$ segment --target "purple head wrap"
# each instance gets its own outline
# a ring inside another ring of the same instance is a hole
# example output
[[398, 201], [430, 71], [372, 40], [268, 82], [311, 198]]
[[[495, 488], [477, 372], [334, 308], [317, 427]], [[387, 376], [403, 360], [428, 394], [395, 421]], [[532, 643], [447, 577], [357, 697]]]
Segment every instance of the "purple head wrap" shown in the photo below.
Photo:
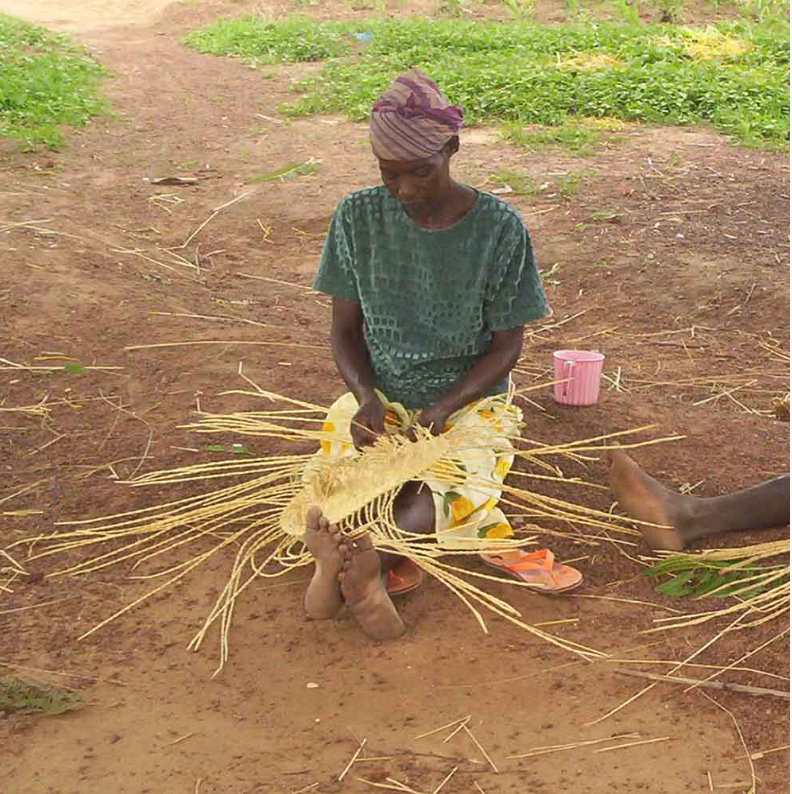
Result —
[[428, 158], [440, 151], [450, 138], [458, 134], [462, 126], [463, 111], [461, 106], [452, 106], [433, 80], [419, 69], [413, 68], [397, 78], [375, 104], [371, 115], [369, 136], [374, 153], [379, 159], [395, 161], [410, 161]]

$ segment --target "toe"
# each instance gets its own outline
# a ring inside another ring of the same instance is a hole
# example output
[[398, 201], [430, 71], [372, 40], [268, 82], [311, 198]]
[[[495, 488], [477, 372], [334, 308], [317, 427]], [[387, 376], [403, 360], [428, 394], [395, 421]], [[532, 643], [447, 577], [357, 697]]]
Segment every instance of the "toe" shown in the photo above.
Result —
[[366, 551], [373, 549], [373, 544], [370, 535], [367, 533], [356, 539], [357, 549], [360, 553]]
[[323, 519], [320, 507], [313, 506], [309, 509], [306, 515], [306, 524], [308, 529], [316, 530], [320, 528]]

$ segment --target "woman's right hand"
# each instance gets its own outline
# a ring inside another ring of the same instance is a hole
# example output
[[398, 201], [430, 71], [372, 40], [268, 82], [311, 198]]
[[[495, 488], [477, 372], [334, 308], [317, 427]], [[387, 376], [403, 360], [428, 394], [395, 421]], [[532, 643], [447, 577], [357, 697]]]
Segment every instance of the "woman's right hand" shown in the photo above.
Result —
[[380, 435], [384, 433], [385, 427], [385, 408], [381, 401], [376, 396], [361, 405], [351, 420], [350, 432], [355, 449], [360, 450], [373, 444]]

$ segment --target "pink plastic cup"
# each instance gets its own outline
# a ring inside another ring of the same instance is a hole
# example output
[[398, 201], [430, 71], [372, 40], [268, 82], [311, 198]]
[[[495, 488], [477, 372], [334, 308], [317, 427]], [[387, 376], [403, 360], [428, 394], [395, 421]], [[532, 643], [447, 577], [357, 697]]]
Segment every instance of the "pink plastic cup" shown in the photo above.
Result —
[[556, 402], [567, 405], [584, 406], [596, 404], [599, 396], [600, 382], [604, 359], [604, 355], [598, 352], [575, 350], [562, 350], [554, 352], [555, 380], [560, 382], [554, 384], [554, 397]]

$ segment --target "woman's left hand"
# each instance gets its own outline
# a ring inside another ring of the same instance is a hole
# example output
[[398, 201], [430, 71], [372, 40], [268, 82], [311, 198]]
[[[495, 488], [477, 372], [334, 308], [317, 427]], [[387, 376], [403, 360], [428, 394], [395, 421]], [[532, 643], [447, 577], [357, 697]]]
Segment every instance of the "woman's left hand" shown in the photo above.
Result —
[[[421, 411], [416, 417], [415, 424], [419, 425], [430, 430], [431, 434], [436, 436], [441, 434], [445, 429], [449, 416], [453, 412], [440, 403], [435, 404]], [[412, 436], [414, 441], [414, 433]]]

